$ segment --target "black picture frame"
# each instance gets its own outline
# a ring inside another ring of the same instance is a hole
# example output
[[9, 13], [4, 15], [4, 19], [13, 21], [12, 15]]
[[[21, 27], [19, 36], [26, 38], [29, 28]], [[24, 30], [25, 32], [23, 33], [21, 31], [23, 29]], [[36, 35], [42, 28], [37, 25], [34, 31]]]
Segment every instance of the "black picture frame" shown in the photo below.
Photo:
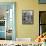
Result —
[[22, 10], [22, 24], [33, 24], [33, 10]]

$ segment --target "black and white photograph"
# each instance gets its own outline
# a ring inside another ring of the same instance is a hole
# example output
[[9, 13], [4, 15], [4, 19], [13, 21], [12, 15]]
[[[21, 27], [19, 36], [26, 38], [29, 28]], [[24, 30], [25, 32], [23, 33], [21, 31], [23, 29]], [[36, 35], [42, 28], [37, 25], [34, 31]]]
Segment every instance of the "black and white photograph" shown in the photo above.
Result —
[[23, 10], [22, 13], [22, 24], [33, 24], [33, 11], [31, 10]]

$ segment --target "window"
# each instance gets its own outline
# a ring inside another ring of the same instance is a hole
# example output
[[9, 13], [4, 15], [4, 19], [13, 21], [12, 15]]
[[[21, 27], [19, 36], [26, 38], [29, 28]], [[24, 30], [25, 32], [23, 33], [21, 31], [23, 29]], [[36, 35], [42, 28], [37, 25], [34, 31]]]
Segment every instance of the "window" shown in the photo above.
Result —
[[46, 0], [39, 0], [39, 3], [42, 4], [46, 4]]
[[39, 30], [39, 35], [45, 32], [46, 32], [46, 11], [40, 11], [39, 14], [39, 26], [40, 32]]
[[10, 3], [6, 2], [2, 2], [4, 3], [0, 3], [0, 40], [15, 40], [15, 3], [11, 2], [12, 3], [8, 2]]

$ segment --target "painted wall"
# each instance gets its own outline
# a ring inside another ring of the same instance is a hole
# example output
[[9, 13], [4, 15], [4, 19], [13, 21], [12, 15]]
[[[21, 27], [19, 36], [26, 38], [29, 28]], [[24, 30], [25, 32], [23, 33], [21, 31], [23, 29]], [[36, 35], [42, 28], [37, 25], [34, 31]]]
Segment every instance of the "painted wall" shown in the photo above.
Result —
[[[17, 9], [18, 7], [17, 12], [18, 12], [17, 16], [18, 14], [17, 19], [17, 37], [22, 38], [20, 37], [25, 38], [25, 37], [28, 38], [35, 38], [39, 35], [38, 34], [39, 29], [38, 24], [39, 26], [38, 22], [39, 24], [38, 19], [38, 14], [39, 16], [38, 11], [38, 3], [37, 5], [38, 1], [36, 0], [21, 0], [19, 1], [17, 2], [19, 3], [15, 2], [18, 4], [17, 7], [18, 5]], [[33, 10], [34, 14], [34, 24], [30, 25], [23, 25], [22, 22], [22, 10], [28, 10], [26, 9], [31, 10]]]
[[[36, 38], [38, 36], [39, 32], [39, 10], [46, 10], [46, 4], [43, 5], [38, 3], [38, 0], [2, 0], [4, 1], [1, 0], [0, 2], [16, 2], [16, 37], [19, 38], [26, 38], [24, 37], [29, 38]], [[22, 22], [22, 10], [33, 10], [34, 14], [34, 24], [30, 25], [32, 24], [28, 25], [23, 25]]]

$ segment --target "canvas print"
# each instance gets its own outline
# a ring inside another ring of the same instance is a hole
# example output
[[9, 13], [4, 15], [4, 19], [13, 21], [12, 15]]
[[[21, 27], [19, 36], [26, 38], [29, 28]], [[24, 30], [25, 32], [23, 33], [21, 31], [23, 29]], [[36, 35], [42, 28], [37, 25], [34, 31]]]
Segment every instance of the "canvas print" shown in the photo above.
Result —
[[22, 13], [22, 24], [33, 24], [33, 11], [31, 10], [23, 10]]

